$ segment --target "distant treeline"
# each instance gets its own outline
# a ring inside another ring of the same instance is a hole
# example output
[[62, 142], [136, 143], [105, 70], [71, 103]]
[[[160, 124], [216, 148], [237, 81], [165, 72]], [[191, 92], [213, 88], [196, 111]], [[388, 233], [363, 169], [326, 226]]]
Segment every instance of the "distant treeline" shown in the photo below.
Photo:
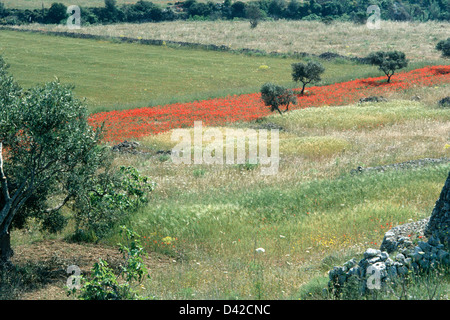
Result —
[[[141, 0], [134, 4], [117, 5], [115, 0], [105, 0], [105, 5], [101, 7], [81, 7], [82, 24], [102, 24], [126, 22], [133, 23], [168, 21], [179, 20], [220, 20], [240, 19], [261, 20], [267, 19], [318, 20], [329, 22], [334, 20], [364, 23], [372, 13], [367, 13], [367, 8], [371, 5], [378, 5], [380, 9], [380, 19], [386, 20], [409, 21], [407, 20], [424, 21], [433, 20], [450, 21], [450, 0], [383, 0], [379, 1], [368, 0], [252, 0], [247, 2], [227, 0], [222, 2], [189, 0], [181, 2], [169, 3], [164, 7], [149, 1]], [[50, 8], [41, 8], [32, 10], [12, 9], [6, 8], [0, 1], [0, 24], [10, 25], [32, 23], [54, 24], [63, 23], [68, 17], [66, 5], [54, 2]]]

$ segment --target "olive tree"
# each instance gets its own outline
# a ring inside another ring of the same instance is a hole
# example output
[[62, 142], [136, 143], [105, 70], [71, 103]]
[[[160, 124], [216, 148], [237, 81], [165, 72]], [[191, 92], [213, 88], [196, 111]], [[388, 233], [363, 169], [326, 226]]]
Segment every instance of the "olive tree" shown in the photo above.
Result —
[[368, 57], [369, 62], [373, 65], [378, 66], [380, 70], [384, 72], [387, 77], [387, 82], [390, 83], [391, 77], [394, 75], [395, 71], [404, 68], [408, 66], [408, 61], [405, 56], [405, 53], [398, 51], [387, 51], [389, 52], [381, 51], [371, 53]]
[[261, 89], [261, 98], [266, 106], [270, 106], [272, 112], [276, 110], [282, 115], [280, 108], [280, 106], [286, 106], [285, 112], [289, 111], [289, 106], [291, 103], [296, 104], [297, 100], [292, 90], [286, 89], [285, 87], [277, 85], [270, 83], [265, 83]]
[[[21, 89], [7, 72], [4, 60], [0, 56], [0, 241], [0, 266], [8, 262], [13, 253], [10, 241], [10, 232], [13, 227], [22, 228], [30, 217], [41, 223], [42, 229], [52, 232], [62, 231], [67, 222], [67, 217], [62, 212], [62, 208], [71, 204], [77, 223], [81, 223], [86, 215], [97, 217], [101, 222], [106, 220], [111, 230], [113, 222], [117, 221], [131, 205], [127, 205], [127, 197], [135, 195], [140, 198], [146, 190], [142, 185], [148, 182], [139, 180], [139, 175], [134, 172], [115, 170], [112, 164], [112, 154], [107, 146], [100, 144], [101, 132], [100, 128], [93, 128], [88, 122], [88, 112], [83, 103], [74, 97], [71, 87], [65, 86], [55, 81], [26, 90]], [[115, 221], [111, 220], [110, 216], [117, 217]]]
[[301, 95], [303, 95], [305, 90], [306, 85], [310, 83], [321, 81], [321, 75], [325, 70], [321, 63], [312, 61], [305, 63], [296, 63], [292, 64], [292, 77], [295, 82], [301, 82], [302, 86]]

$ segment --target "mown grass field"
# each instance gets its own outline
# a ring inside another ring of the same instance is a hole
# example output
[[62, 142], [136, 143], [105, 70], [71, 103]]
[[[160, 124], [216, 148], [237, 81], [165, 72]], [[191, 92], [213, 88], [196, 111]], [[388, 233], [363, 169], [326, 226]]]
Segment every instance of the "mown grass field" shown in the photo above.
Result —
[[[143, 155], [121, 154], [116, 160], [117, 164], [135, 166], [157, 184], [149, 204], [127, 220], [128, 226], [140, 234], [144, 245], [151, 257], [150, 278], [140, 289], [144, 295], [158, 299], [328, 299], [321, 294], [327, 283], [327, 272], [334, 266], [361, 255], [368, 247], [379, 248], [385, 231], [394, 226], [430, 216], [450, 169], [449, 163], [381, 173], [350, 174], [352, 169], [426, 158], [450, 158], [450, 109], [438, 107], [437, 100], [450, 94], [450, 84], [443, 84], [435, 87], [413, 88], [403, 92], [387, 93], [388, 102], [358, 104], [297, 110], [281, 115], [275, 114], [251, 123], [235, 123], [228, 128], [266, 128], [274, 125], [280, 128], [280, 168], [275, 176], [260, 175], [261, 165], [176, 165], [167, 155], [157, 151], [170, 151], [174, 144], [169, 132], [140, 139]], [[11, 66], [11, 71], [21, 84], [28, 86], [58, 77], [64, 82], [75, 83], [77, 96], [86, 96], [92, 111], [148, 105], [154, 101], [165, 102], [256, 90], [267, 80], [292, 86], [289, 69], [293, 59], [246, 55], [75, 39], [18, 32], [0, 31], [0, 52]], [[325, 63], [327, 69], [323, 84], [380, 74], [376, 68], [339, 60]], [[42, 234], [32, 220], [25, 231], [16, 231], [12, 238], [17, 252], [26, 252], [32, 245], [42, 243], [42, 252], [48, 252], [45, 241], [63, 242], [72, 230], [56, 235]], [[28, 298], [65, 298], [65, 278], [49, 283], [37, 284], [23, 295]], [[438, 279], [438, 299], [449, 299], [450, 279], [445, 275]], [[99, 244], [112, 249], [120, 239], [114, 234]], [[438, 58], [413, 62], [410, 68], [426, 64], [442, 64], [443, 60]], [[422, 300], [427, 298], [426, 283], [411, 295]], [[64, 257], [53, 254], [52, 259], [65, 262]], [[328, 50], [327, 46], [315, 49], [317, 54]], [[259, 246], [266, 250], [261, 255], [254, 252]], [[258, 67], [263, 64], [271, 67], [263, 72]], [[410, 101], [419, 94], [421, 101]]]
[[[59, 78], [61, 82], [73, 84], [78, 97], [85, 98], [92, 112], [133, 108], [176, 102], [182, 102], [243, 93], [258, 92], [263, 83], [270, 81], [292, 87], [291, 66], [298, 59], [261, 56], [257, 57], [238, 54], [161, 46], [152, 46], [85, 39], [77, 39], [37, 34], [1, 30], [0, 35], [0, 53], [11, 66], [10, 70], [20, 84], [25, 87]], [[322, 78], [322, 84], [331, 83], [382, 74], [375, 67], [342, 61], [323, 61], [326, 71]], [[412, 64], [411, 68], [423, 65], [423, 63]], [[268, 70], [259, 66], [269, 66]]]

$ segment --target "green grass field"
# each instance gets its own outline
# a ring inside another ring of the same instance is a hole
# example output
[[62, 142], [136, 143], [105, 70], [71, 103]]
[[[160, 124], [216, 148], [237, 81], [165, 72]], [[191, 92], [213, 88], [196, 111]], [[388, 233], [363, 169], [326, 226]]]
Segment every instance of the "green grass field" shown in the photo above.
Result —
[[[388, 227], [429, 217], [450, 168], [448, 164], [407, 170], [351, 176], [350, 171], [360, 165], [367, 167], [429, 157], [433, 158], [449, 156], [449, 149], [443, 148], [450, 137], [450, 110], [439, 109], [434, 105], [404, 100], [394, 100], [386, 103], [295, 110], [283, 116], [277, 115], [269, 116], [260, 124], [273, 123], [285, 128], [280, 133], [280, 148], [281, 160], [278, 174], [270, 177], [260, 176], [259, 167], [193, 165], [176, 165], [166, 158], [156, 155], [144, 158], [123, 156], [120, 161], [137, 166], [159, 185], [152, 196], [151, 205], [141, 210], [131, 220], [129, 225], [144, 237], [150, 251], [173, 257], [173, 263], [161, 270], [155, 269], [150, 282], [145, 286], [148, 294], [164, 299], [322, 299], [321, 291], [326, 285], [327, 273], [332, 267], [360, 254], [369, 247], [378, 248]], [[171, 148], [168, 133], [141, 140], [142, 146], [154, 151]], [[450, 280], [441, 279], [442, 299], [450, 291]], [[447, 94], [450, 86], [444, 85], [434, 92], [435, 97]], [[169, 247], [160, 241], [167, 236], [175, 239]], [[262, 247], [267, 251], [262, 255], [254, 255], [257, 247]], [[423, 287], [416, 290], [427, 295]], [[249, 124], [236, 124], [245, 129]], [[118, 242], [113, 237], [111, 243]]]
[[[75, 93], [81, 98], [86, 98], [92, 112], [132, 108], [175, 102], [184, 102], [193, 100], [259, 91], [262, 84], [269, 81], [290, 86], [294, 85], [291, 78], [291, 64], [298, 61], [294, 59], [262, 56], [257, 57], [237, 54], [193, 49], [184, 49], [161, 46], [151, 46], [84, 39], [76, 39], [23, 32], [0, 31], [0, 53], [11, 66], [11, 72], [22, 86], [29, 87], [35, 84], [50, 81], [57, 77], [63, 82], [75, 85]], [[381, 75], [377, 68], [345, 61], [331, 62], [323, 61], [326, 70], [321, 84], [338, 82], [373, 75]], [[260, 65], [267, 65], [269, 69], [260, 69]]]
[[[390, 94], [388, 102], [295, 110], [283, 115], [274, 114], [258, 121], [229, 125], [235, 128], [263, 128], [270, 125], [280, 126], [280, 165], [278, 175], [261, 176], [260, 165], [177, 165], [158, 151], [171, 149], [170, 132], [140, 140], [144, 154], [118, 154], [116, 164], [134, 166], [156, 183], [148, 204], [126, 220], [127, 225], [141, 235], [145, 248], [151, 255], [150, 278], [140, 289], [144, 295], [158, 299], [325, 299], [321, 291], [327, 284], [327, 272], [333, 267], [361, 254], [369, 247], [378, 248], [388, 227], [421, 219], [430, 215], [450, 169], [449, 163], [425, 166], [414, 169], [352, 175], [352, 169], [417, 159], [450, 157], [450, 109], [437, 107], [437, 100], [450, 94], [450, 84], [444, 84], [431, 88], [414, 88]], [[258, 91], [264, 82], [270, 81], [291, 86], [290, 65], [295, 59], [245, 55], [199, 50], [68, 38], [23, 32], [0, 31], [0, 53], [11, 66], [10, 72], [25, 87], [59, 78], [61, 82], [74, 84], [77, 96], [86, 98], [92, 112], [136, 107], [232, 94]], [[19, 261], [35, 243], [41, 251], [27, 254], [71, 264], [69, 257], [48, 253], [47, 240], [63, 243], [71, 249], [90, 251], [92, 246], [65, 242], [73, 231], [71, 223], [62, 234], [50, 235], [41, 232], [33, 220], [24, 231], [13, 230], [12, 241]], [[326, 70], [322, 84], [381, 74], [375, 67], [337, 60], [324, 63]], [[65, 299], [66, 276], [51, 283], [36, 283], [35, 274], [30, 272], [25, 280], [32, 289], [23, 289], [22, 280], [12, 283], [23, 296], [33, 299]], [[106, 253], [120, 240], [117, 232], [100, 242], [92, 251]], [[437, 299], [449, 299], [450, 280], [447, 274], [438, 279]], [[412, 298], [427, 299], [427, 287], [408, 287]], [[442, 61], [413, 62], [408, 69]], [[410, 100], [415, 94], [423, 97], [420, 102]], [[265, 254], [255, 254], [258, 247], [265, 248]], [[261, 65], [270, 66], [266, 71]]]

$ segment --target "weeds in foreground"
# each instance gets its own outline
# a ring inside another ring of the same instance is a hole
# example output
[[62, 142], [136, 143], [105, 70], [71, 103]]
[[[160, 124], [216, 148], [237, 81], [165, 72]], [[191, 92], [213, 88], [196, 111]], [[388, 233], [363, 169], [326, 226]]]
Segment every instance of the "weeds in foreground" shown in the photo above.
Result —
[[140, 242], [140, 236], [136, 233], [130, 230], [125, 227], [121, 227], [121, 231], [125, 244], [119, 243], [119, 252], [122, 253], [124, 261], [119, 275], [115, 275], [114, 271], [105, 260], [101, 259], [93, 266], [92, 272], [88, 278], [81, 277], [81, 283], [76, 283], [77, 279], [73, 279], [73, 282], [68, 284], [68, 294], [76, 295], [80, 300], [134, 300], [142, 298], [139, 293], [135, 288], [135, 284], [141, 284], [144, 279], [149, 277], [148, 272], [142, 257], [146, 254]]

